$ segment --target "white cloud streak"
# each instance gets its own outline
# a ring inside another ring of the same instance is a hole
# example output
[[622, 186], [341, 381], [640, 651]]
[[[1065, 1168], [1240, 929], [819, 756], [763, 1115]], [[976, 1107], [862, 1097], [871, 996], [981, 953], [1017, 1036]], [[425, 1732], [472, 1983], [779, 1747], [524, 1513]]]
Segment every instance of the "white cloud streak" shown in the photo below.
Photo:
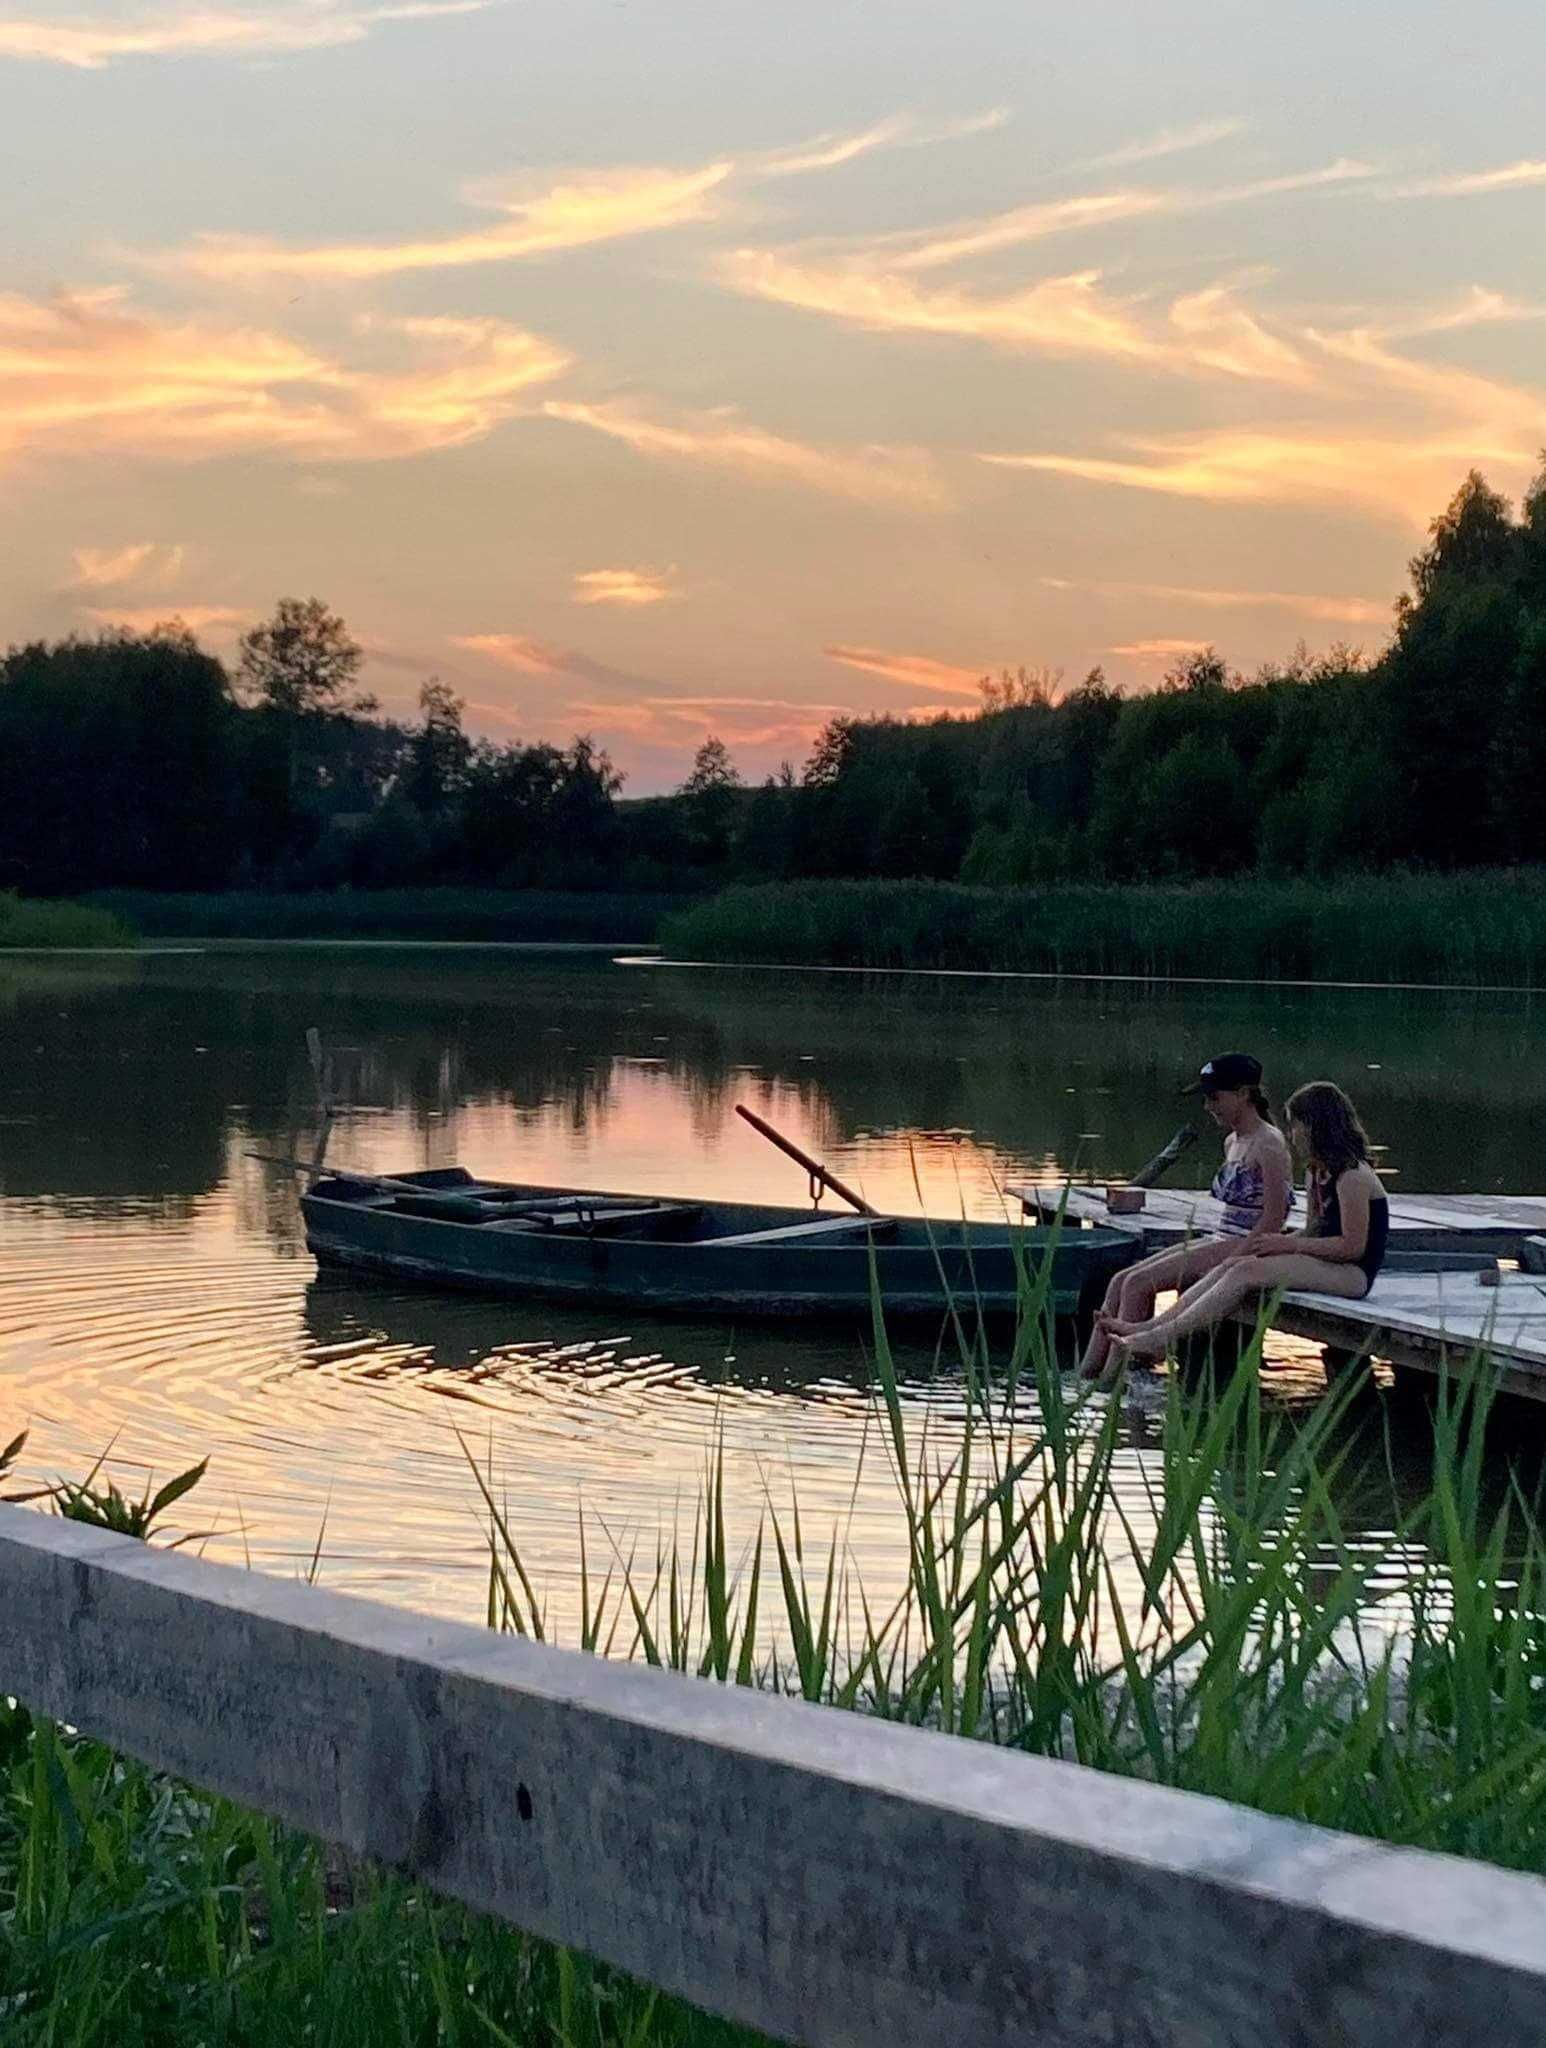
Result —
[[1546, 160], [1522, 159], [1512, 164], [1484, 171], [1443, 174], [1391, 184], [1381, 191], [1380, 197], [1395, 200], [1434, 197], [1470, 197], [1546, 185]]

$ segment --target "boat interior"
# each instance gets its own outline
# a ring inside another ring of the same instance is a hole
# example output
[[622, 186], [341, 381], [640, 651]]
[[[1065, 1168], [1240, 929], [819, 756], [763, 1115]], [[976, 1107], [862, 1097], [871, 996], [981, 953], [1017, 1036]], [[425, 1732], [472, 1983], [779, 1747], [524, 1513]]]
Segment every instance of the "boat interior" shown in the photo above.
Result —
[[[960, 1236], [961, 1224], [782, 1207], [677, 1200], [646, 1196], [556, 1189], [479, 1179], [457, 1167], [385, 1177], [351, 1176], [341, 1170], [315, 1183], [313, 1196], [369, 1209], [523, 1235], [621, 1239], [724, 1247], [786, 1244], [804, 1248], [882, 1243], [923, 1245]], [[1010, 1226], [975, 1225], [971, 1236], [1010, 1236]]]

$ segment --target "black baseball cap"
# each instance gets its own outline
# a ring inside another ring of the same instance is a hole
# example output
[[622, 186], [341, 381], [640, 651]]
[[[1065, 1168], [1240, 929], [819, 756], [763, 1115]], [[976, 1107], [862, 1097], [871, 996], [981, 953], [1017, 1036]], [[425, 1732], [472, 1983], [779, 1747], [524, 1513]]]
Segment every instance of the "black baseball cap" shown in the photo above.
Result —
[[1241, 1052], [1228, 1052], [1209, 1059], [1201, 1067], [1197, 1081], [1182, 1090], [1181, 1094], [1207, 1096], [1221, 1091], [1259, 1086], [1263, 1071], [1261, 1063], [1252, 1056]]

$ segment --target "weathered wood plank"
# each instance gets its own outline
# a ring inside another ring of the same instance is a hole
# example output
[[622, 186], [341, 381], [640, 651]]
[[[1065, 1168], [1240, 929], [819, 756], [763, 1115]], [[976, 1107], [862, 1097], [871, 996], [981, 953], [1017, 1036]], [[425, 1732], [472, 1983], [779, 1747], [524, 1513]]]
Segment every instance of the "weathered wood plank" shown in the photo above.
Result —
[[[1275, 1317], [1276, 1327], [1337, 1349], [1368, 1354], [1423, 1371], [1465, 1373], [1474, 1357], [1484, 1351], [1503, 1391], [1546, 1401], [1546, 1280], [1526, 1274], [1504, 1275], [1496, 1285], [1482, 1286], [1476, 1273], [1382, 1274], [1363, 1301], [1298, 1292], [1285, 1295]], [[1255, 1309], [1241, 1311], [1240, 1320], [1255, 1323]]]
[[707, 2007], [813, 2048], [1000, 2048], [1007, 2042], [1062, 2048], [1357, 2048], [1483, 2037], [1522, 2043], [1546, 2038], [1546, 1882], [1444, 1857], [1374, 1845], [1202, 1798], [915, 1730], [554, 1650], [158, 1551], [14, 1507], [0, 1507], [0, 1684], [135, 1756], [416, 1874], [435, 1887], [544, 1936], [581, 1947]]

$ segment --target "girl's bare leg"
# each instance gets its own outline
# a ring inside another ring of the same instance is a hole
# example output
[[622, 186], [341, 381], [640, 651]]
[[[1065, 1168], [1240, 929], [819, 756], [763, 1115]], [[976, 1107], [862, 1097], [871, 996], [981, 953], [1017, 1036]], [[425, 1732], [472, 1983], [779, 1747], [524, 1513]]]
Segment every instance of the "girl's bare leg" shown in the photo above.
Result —
[[1113, 1339], [1127, 1328], [1143, 1326], [1153, 1315], [1157, 1294], [1184, 1286], [1217, 1268], [1232, 1247], [1232, 1241], [1213, 1239], [1170, 1248], [1126, 1268], [1113, 1277], [1079, 1367], [1084, 1378], [1101, 1378], [1109, 1362]]
[[1293, 1289], [1335, 1294], [1346, 1298], [1362, 1298], [1369, 1285], [1360, 1266], [1299, 1254], [1238, 1260], [1223, 1266], [1186, 1291], [1170, 1311], [1136, 1330], [1113, 1340], [1134, 1356], [1162, 1357], [1174, 1342], [1218, 1324], [1251, 1295]]

